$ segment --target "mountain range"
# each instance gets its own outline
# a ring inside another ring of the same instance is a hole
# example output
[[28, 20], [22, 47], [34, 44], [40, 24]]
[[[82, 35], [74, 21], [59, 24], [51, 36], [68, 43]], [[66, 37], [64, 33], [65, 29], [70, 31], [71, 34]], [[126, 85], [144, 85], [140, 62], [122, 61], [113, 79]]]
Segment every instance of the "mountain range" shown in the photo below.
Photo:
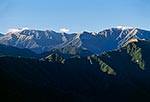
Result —
[[1, 35], [0, 40], [0, 85], [0, 101], [7, 102], [13, 101], [14, 102], [126, 102], [145, 101], [149, 102], [150, 92], [150, 54], [149, 56], [150, 48], [150, 32], [136, 28], [131, 28], [119, 27], [104, 30], [98, 33], [90, 33], [85, 31], [79, 34], [73, 33], [75, 34], [59, 33], [52, 31], [28, 30], [30, 29], [19, 30], [16, 32], [10, 32], [5, 35]]
[[69, 46], [79, 47], [83, 49], [85, 49], [95, 54], [99, 54], [106, 51], [111, 51], [118, 48], [122, 47], [125, 43], [134, 38], [137, 39], [141, 40], [142, 39], [146, 39], [146, 40], [150, 39], [150, 31], [148, 31], [136, 28], [129, 28], [119, 27], [117, 28], [112, 28], [101, 31], [97, 33], [95, 32], [87, 32], [85, 31], [81, 33], [77, 33], [69, 34], [62, 32], [63, 33], [58, 33], [54, 31], [50, 31], [48, 30], [44, 31], [38, 30], [31, 30], [29, 29], [19, 30], [15, 32], [10, 32], [7, 34], [3, 36], [0, 36], [0, 43], [3, 44], [12, 46], [20, 48], [26, 48], [31, 50], [36, 53], [41, 53], [46, 51], [50, 51], [52, 49], [60, 49], [65, 48]]

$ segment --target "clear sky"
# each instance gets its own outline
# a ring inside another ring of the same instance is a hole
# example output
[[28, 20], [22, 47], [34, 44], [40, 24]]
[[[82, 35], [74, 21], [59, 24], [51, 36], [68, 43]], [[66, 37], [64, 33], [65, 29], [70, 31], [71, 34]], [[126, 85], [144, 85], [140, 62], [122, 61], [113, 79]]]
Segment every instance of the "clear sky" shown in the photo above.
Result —
[[68, 28], [72, 32], [80, 32], [85, 30], [90, 31], [101, 31], [102, 29], [114, 27], [122, 25], [122, 26], [137, 27], [150, 30], [150, 0], [0, 0], [0, 32], [5, 33], [10, 29], [15, 28], [20, 28], [27, 27], [33, 29], [41, 29], [45, 30], [46, 29], [59, 31], [59, 29], [64, 28]]

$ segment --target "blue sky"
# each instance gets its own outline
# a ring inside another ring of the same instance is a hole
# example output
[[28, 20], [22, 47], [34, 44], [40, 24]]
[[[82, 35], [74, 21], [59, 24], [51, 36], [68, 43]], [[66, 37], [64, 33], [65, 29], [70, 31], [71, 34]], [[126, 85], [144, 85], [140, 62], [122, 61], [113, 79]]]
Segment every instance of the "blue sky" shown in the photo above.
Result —
[[33, 29], [41, 29], [45, 30], [46, 29], [59, 31], [59, 29], [64, 28], [68, 28], [72, 32], [80, 32], [85, 30], [90, 31], [101, 31], [102, 29], [114, 27], [122, 25], [122, 26], [137, 27], [150, 30], [150, 0], [0, 0], [0, 32], [5, 33], [10, 29], [15, 28], [20, 28], [27, 27]]

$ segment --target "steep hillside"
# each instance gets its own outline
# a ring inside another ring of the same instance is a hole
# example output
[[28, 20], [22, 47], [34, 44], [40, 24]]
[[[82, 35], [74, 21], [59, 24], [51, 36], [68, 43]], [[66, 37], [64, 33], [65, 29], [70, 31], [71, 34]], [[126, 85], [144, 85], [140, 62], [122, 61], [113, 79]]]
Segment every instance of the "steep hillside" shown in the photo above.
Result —
[[25, 102], [50, 102], [48, 101], [58, 102], [108, 102], [112, 101], [119, 102], [150, 101], [149, 97], [150, 97], [150, 65], [149, 66], [150, 60], [149, 52], [150, 50], [150, 41], [139, 41], [137, 42], [129, 43], [124, 47], [120, 49], [110, 52], [104, 53], [100, 55], [95, 55], [84, 57], [77, 56], [67, 59], [62, 57], [57, 54], [53, 54], [46, 57], [40, 60], [31, 59], [19, 57], [0, 57], [0, 80], [1, 82], [0, 87], [1, 93], [3, 97], [2, 100], [5, 99], [6, 101]]

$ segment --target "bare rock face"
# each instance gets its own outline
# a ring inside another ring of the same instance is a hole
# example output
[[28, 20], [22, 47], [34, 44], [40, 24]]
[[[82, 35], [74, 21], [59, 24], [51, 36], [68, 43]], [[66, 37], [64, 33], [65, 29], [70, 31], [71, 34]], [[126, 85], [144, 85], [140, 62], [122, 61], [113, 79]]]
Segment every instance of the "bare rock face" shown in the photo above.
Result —
[[71, 34], [63, 33], [58, 33], [54, 31], [45, 30], [47, 31], [35, 30], [25, 29], [16, 31], [14, 32], [10, 32], [7, 34], [3, 36], [0, 36], [0, 43], [2, 44], [14, 46], [20, 48], [26, 48], [31, 50], [37, 53], [41, 53], [47, 51], [48, 51], [52, 48], [59, 49], [65, 47], [69, 45], [70, 46], [80, 47], [84, 49], [86, 49], [92, 52], [93, 53], [98, 54], [104, 52], [113, 50], [121, 47], [127, 42], [132, 39], [137, 39], [139, 40], [144, 39], [149, 40], [150, 38], [150, 31], [143, 30], [136, 28], [117, 27], [115, 28], [108, 29], [98, 32], [99, 33], [92, 32], [88, 32], [84, 31], [84, 32], [78, 34], [78, 33]]

